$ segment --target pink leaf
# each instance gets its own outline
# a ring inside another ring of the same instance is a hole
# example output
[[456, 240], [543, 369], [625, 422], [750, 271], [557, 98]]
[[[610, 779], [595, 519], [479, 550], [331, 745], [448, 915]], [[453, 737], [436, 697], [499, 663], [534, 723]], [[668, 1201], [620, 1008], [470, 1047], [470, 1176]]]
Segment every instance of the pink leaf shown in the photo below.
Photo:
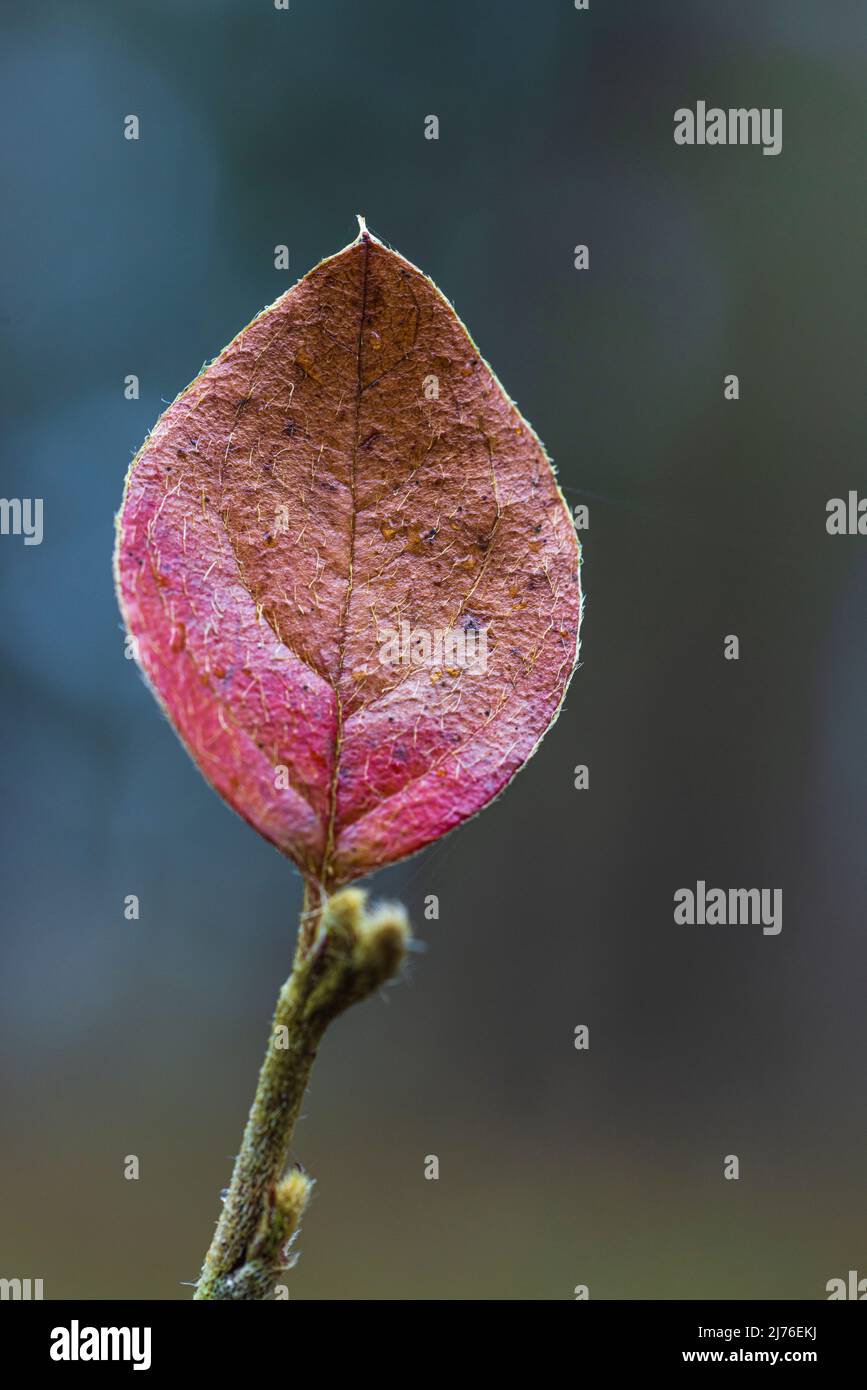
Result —
[[575, 663], [581, 612], [579, 543], [544, 448], [500, 386], [447, 301], [422, 273], [364, 230], [354, 244], [319, 265], [250, 324], [165, 412], [130, 468], [118, 523], [116, 571], [120, 603], [144, 670], [177, 731], [204, 775], [230, 805], [326, 891], [422, 848], [485, 806], [527, 760], [559, 709]]

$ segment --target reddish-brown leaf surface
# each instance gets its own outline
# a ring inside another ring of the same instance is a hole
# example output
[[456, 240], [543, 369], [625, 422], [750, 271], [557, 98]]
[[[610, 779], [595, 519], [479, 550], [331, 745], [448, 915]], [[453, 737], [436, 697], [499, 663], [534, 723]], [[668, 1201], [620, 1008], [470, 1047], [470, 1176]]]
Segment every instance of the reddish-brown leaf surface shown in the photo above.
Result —
[[[130, 469], [118, 525], [116, 570], [121, 606], [143, 668], [175, 727], [205, 777], [244, 818], [327, 890], [418, 850], [482, 808], [502, 789], [531, 753], [559, 709], [576, 657], [581, 608], [578, 541], [544, 449], [486, 365], [450, 305], [420, 271], [363, 230], [355, 243], [319, 265], [251, 323], [164, 413]], [[485, 671], [436, 657], [435, 633], [462, 633], [487, 646]], [[430, 660], [421, 665], [382, 659], [388, 631], [432, 634]]]

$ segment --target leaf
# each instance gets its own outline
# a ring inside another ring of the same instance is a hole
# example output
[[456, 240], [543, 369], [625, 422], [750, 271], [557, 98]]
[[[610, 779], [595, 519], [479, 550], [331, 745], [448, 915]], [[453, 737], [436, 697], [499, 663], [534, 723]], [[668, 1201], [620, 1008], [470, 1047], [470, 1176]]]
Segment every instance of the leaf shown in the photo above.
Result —
[[578, 539], [543, 447], [479, 354], [453, 310], [428, 278], [366, 231], [354, 243], [319, 265], [250, 324], [164, 413], [131, 466], [117, 528], [116, 573], [120, 604], [144, 671], [182, 740], [205, 776], [233, 808], [327, 890], [422, 848], [478, 811], [498, 793], [527, 759], [559, 709], [575, 663], [581, 610]]

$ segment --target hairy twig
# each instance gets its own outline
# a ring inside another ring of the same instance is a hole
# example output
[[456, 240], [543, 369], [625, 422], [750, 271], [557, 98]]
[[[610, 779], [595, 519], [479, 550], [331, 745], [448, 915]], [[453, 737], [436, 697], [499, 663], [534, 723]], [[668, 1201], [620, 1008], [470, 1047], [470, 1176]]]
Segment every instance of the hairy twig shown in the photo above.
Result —
[[386, 905], [368, 913], [364, 891], [345, 888], [323, 902], [317, 890], [308, 884], [293, 969], [280, 993], [254, 1100], [219, 1221], [195, 1293], [196, 1300], [266, 1300], [272, 1298], [281, 1271], [287, 1267], [288, 1249], [298, 1231], [314, 1182], [298, 1169], [283, 1177], [289, 1145], [320, 1041], [330, 1021], [354, 1003], [361, 1001], [398, 972], [411, 936], [403, 907]]

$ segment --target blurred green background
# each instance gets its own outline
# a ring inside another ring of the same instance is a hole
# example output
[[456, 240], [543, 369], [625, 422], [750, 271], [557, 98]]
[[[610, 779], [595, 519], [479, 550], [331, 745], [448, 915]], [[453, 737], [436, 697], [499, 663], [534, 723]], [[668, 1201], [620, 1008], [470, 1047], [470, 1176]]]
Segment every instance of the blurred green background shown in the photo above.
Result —
[[[45, 498], [44, 544], [0, 539], [3, 841], [0, 989], [0, 1276], [44, 1278], [46, 1297], [186, 1299], [209, 1240], [253, 1088], [274, 997], [290, 961], [301, 888], [295, 871], [223, 806], [188, 761], [125, 653], [110, 571], [114, 519], [128, 462], [164, 406], [261, 306], [356, 234], [354, 214], [436, 280], [554, 457], [568, 501], [588, 503], [582, 660], [561, 719], [516, 784], [486, 813], [425, 854], [376, 878], [374, 892], [405, 899], [424, 944], [405, 982], [337, 1022], [324, 1044], [293, 1151], [319, 1182], [289, 1285], [292, 1298], [568, 1299], [582, 1282], [594, 1298], [824, 1298], [827, 1279], [867, 1268], [865, 1061], [866, 539], [827, 536], [825, 502], [864, 484], [864, 6], [844, 0], [711, 0], [501, 3], [296, 0], [282, 13], [268, 0], [147, 0], [133, 4], [36, 0], [4, 14], [2, 54], [4, 213], [0, 229], [3, 495]], [[675, 926], [672, 894], [696, 882], [783, 888], [783, 932]], [[710, 105], [783, 107], [783, 150], [675, 147], [672, 112], [701, 98]], [[590, 244], [591, 272], [573, 269], [575, 244]], [[722, 400], [727, 372], [740, 375], [741, 401]], [[722, 660], [727, 633], [740, 635], [741, 661]], [[741, 1180], [723, 1181], [723, 1157], [739, 1154]], [[289, 245], [290, 273], [274, 270], [274, 245]], [[590, 791], [572, 788], [577, 763], [590, 766]], [[123, 1180], [125, 1155], [140, 1157], [140, 1181]], [[124, 921], [128, 893], [140, 895], [141, 920]], [[425, 895], [439, 895], [440, 920], [424, 921]], [[440, 1181], [424, 1180], [425, 1155], [439, 1155]], [[572, 1046], [579, 1023], [591, 1027], [590, 1052]], [[128, 113], [142, 122], [139, 142], [122, 138]], [[140, 400], [123, 399], [127, 374], [141, 377]], [[424, 140], [425, 115], [439, 115], [440, 140]]]

